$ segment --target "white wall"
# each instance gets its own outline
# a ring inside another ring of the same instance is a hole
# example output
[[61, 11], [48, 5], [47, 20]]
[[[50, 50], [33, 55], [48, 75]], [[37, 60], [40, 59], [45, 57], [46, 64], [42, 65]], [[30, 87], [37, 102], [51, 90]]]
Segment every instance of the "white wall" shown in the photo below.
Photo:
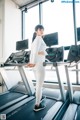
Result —
[[2, 9], [4, 10], [0, 11], [0, 20], [3, 14], [3, 25], [1, 19], [0, 22], [1, 20], [0, 27], [0, 62], [4, 62], [9, 55], [13, 52], [15, 51], [16, 47], [16, 41], [21, 40], [21, 12], [19, 8], [18, 10], [18, 7], [15, 3], [10, 0], [0, 0], [0, 3], [2, 2], [3, 6], [0, 4], [1, 8], [0, 6], [0, 10]]
[[4, 47], [4, 59], [6, 59], [11, 53], [15, 51], [16, 47], [15, 48], [16, 44], [16, 41], [21, 40], [21, 12], [19, 8], [18, 10], [18, 6], [10, 0], [5, 0], [5, 32]]
[[[21, 40], [21, 12], [17, 5], [15, 5], [15, 3], [10, 0], [0, 0], [0, 63], [5, 61], [11, 53], [15, 51], [16, 47], [15, 48], [16, 44], [16, 41]], [[0, 83], [2, 80], [0, 76], [0, 78]]]
[[0, 61], [2, 61], [3, 53], [3, 41], [2, 43], [3, 39], [3, 25], [4, 19], [3, 21], [4, 17], [3, 15], [4, 9], [4, 0], [0, 0]]

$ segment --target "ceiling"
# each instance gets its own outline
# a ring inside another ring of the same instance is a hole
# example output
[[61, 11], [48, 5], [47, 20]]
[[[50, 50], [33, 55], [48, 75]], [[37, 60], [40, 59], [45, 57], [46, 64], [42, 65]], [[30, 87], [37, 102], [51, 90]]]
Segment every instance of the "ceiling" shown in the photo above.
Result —
[[28, 4], [38, 1], [42, 1], [40, 0], [11, 0], [14, 2], [20, 7], [21, 7]]

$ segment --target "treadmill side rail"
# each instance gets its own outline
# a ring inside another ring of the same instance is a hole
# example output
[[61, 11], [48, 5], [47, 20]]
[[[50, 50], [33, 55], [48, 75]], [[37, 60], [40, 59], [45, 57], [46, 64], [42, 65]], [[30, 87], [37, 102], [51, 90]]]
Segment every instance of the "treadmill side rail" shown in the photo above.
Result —
[[35, 98], [36, 97], [30, 96], [32, 97], [29, 97], [19, 102], [13, 106], [12, 106], [0, 113], [1, 114], [6, 114], [6, 115], [10, 113], [16, 109], [27, 103]]
[[21, 101], [22, 100], [23, 100], [29, 96], [27, 95], [23, 95], [23, 96], [18, 98], [14, 100], [9, 102], [2, 106], [0, 106], [0, 112], [9, 107]]
[[49, 110], [45, 116], [42, 120], [52, 120], [55, 116], [56, 114], [63, 104], [63, 102], [56, 102]]
[[67, 110], [62, 119], [63, 120], [74, 120], [77, 108], [77, 104], [70, 104]]

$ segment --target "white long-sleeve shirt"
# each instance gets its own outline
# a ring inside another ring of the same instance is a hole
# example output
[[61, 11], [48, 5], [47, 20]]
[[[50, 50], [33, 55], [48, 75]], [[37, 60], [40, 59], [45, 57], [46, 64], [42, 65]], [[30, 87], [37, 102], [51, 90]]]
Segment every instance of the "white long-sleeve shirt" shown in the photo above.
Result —
[[[45, 60], [45, 55], [47, 54], [45, 50], [46, 50], [46, 45], [41, 36], [37, 36], [33, 42], [31, 48], [30, 61], [30, 63], [35, 64], [39, 63], [43, 63]], [[39, 55], [38, 52], [40, 52], [43, 51], [44, 53], [44, 55]]]

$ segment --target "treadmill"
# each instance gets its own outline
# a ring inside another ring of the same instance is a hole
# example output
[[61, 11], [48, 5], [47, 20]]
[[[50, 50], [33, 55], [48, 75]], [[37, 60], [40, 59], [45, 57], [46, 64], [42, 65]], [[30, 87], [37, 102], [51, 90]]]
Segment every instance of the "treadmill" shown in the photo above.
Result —
[[[72, 83], [71, 83], [69, 75], [69, 68], [72, 68], [77, 66], [80, 62], [80, 54], [79, 49], [80, 51], [80, 45], [72, 45], [70, 48], [69, 55], [68, 53], [68, 58], [69, 64], [67, 65], [65, 65], [65, 69], [66, 73], [67, 81], [69, 93], [70, 103], [63, 117], [62, 116], [62, 120], [80, 120], [80, 91], [73, 91]], [[72, 69], [72, 73], [73, 71], [78, 72], [80, 71], [79, 69], [78, 69]], [[73, 63], [74, 61], [74, 65]]]
[[[7, 120], [24, 120], [22, 119], [27, 120], [25, 119], [30, 120], [51, 120], [53, 119], [58, 120], [56, 119], [55, 118], [55, 117], [58, 113], [60, 110], [60, 119], [61, 117], [67, 108], [68, 104], [69, 104], [69, 100], [65, 99], [67, 98], [67, 94], [65, 92], [63, 84], [61, 80], [60, 79], [59, 71], [58, 68], [58, 64], [56, 64], [56, 62], [46, 62], [42, 65], [46, 66], [47, 65], [52, 65], [50, 66], [55, 67], [56, 72], [59, 84], [60, 90], [60, 94], [57, 94], [57, 97], [54, 97], [54, 95], [50, 97], [49, 98], [50, 91], [47, 97], [46, 95], [46, 99], [45, 103], [46, 105], [46, 109], [42, 110], [38, 112], [34, 112], [33, 110], [35, 102], [35, 97], [34, 95], [30, 95], [29, 97], [24, 100], [21, 101], [14, 105], [13, 105], [6, 109], [1, 112], [1, 114], [6, 114]], [[59, 57], [56, 54], [57, 58]], [[60, 58], [60, 53], [59, 56]], [[32, 87], [31, 90], [32, 92]], [[64, 108], [64, 112], [63, 110]], [[56, 92], [55, 93], [56, 95]]]
[[[18, 102], [23, 100], [29, 96], [34, 94], [35, 90], [33, 84], [30, 83], [30, 79], [28, 83], [28, 81], [27, 76], [23, 67], [22, 66], [28, 63], [29, 59], [29, 57], [30, 51], [21, 50], [21, 51], [14, 53], [11, 54], [5, 62], [6, 63], [1, 64], [0, 67], [0, 73], [8, 90], [9, 91], [3, 92], [5, 93], [0, 94], [0, 112], [1, 112], [5, 109], [16, 103], [18, 103]], [[14, 67], [17, 66], [19, 72], [22, 80], [24, 82], [22, 83], [18, 82], [17, 85], [15, 82], [15, 85], [10, 84], [10, 80], [8, 78], [5, 67]], [[18, 46], [17, 44], [18, 50], [19, 49], [22, 49], [21, 46], [19, 45], [22, 44], [22, 41], [19, 41], [19, 43], [17, 41]], [[23, 41], [23, 43], [26, 43], [26, 41]], [[24, 47], [23, 45], [22, 47]]]

